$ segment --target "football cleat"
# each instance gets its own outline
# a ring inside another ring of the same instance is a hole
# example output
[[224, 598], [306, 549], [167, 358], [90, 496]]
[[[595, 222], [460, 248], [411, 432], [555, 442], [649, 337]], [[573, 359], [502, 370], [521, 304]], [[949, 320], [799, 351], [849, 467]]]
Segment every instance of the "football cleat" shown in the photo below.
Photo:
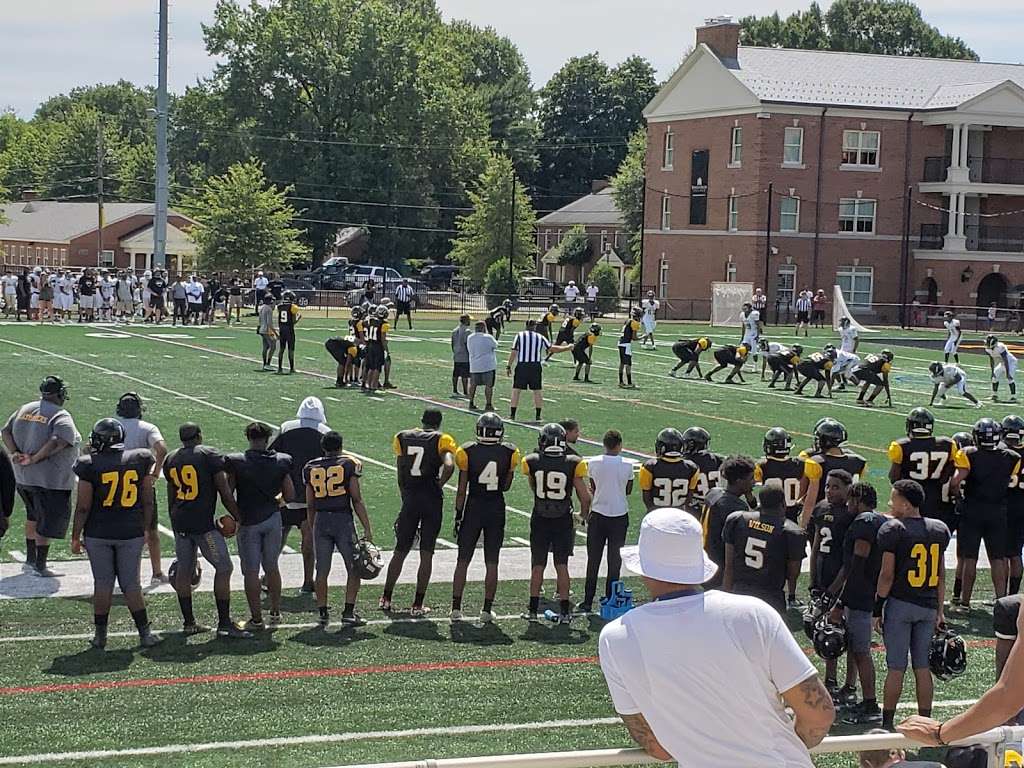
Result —
[[355, 628], [365, 626], [367, 622], [359, 615], [354, 613], [349, 615], [343, 613], [341, 617], [341, 623], [344, 628]]
[[912, 438], [915, 437], [924, 437], [932, 435], [934, 430], [934, 417], [928, 409], [923, 407], [916, 407], [908, 415], [905, 423], [907, 436]]
[[464, 616], [463, 612], [459, 609], [453, 609], [450, 613], [449, 618], [451, 622], [460, 622], [464, 620]]
[[479, 618], [480, 622], [486, 624], [493, 623], [495, 619], [495, 614], [491, 611], [481, 610]]
[[941, 630], [935, 634], [931, 642], [929, 650], [929, 666], [933, 675], [941, 681], [947, 681], [964, 673], [967, 665], [967, 656], [965, 643], [958, 633], [948, 630]]
[[238, 639], [252, 639], [253, 633], [240, 627], [234, 623], [218, 626], [216, 633], [217, 638]]

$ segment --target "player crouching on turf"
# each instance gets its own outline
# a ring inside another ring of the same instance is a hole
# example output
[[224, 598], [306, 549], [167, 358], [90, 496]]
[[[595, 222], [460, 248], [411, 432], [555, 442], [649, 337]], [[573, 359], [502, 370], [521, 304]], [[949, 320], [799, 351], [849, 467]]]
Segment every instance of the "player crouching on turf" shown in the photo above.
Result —
[[823, 389], [828, 388], [828, 398], [832, 398], [832, 383], [831, 370], [835, 363], [837, 356], [836, 348], [829, 346], [821, 352], [816, 352], [801, 360], [796, 369], [798, 374], [804, 377], [795, 390], [795, 394], [802, 395], [805, 387], [812, 380], [816, 382], [817, 388], [814, 397], [821, 398]]
[[1015, 375], [1017, 367], [1017, 359], [1008, 349], [993, 333], [986, 337], [985, 344], [985, 350], [989, 358], [992, 388], [992, 402], [998, 402], [998, 390], [1000, 379], [1006, 379], [1011, 396], [1007, 402], [1016, 403], [1016, 388]]
[[772, 377], [769, 383], [769, 388], [774, 388], [779, 378], [784, 377], [785, 391], [790, 391], [792, 380], [803, 353], [803, 345], [796, 344], [791, 347], [786, 347], [776, 342], [769, 342], [761, 340], [761, 350], [764, 354], [762, 361], [762, 382], [766, 367], [772, 370]]
[[963, 396], [977, 408], [982, 408], [981, 404], [976, 397], [967, 391], [967, 377], [965, 372], [957, 365], [935, 361], [929, 365], [930, 378], [933, 385], [933, 390], [930, 401], [928, 406], [933, 406], [938, 397], [940, 406], [945, 406], [946, 392], [952, 390]]
[[750, 350], [746, 345], [742, 344], [738, 346], [724, 345], [714, 351], [714, 356], [717, 366], [704, 376], [705, 380], [711, 382], [714, 374], [731, 366], [732, 370], [725, 379], [723, 383], [733, 384], [735, 376], [739, 378], [740, 383], [746, 383], [742, 375], [742, 368], [746, 361]]
[[510, 320], [513, 306], [511, 299], [505, 299], [501, 304], [490, 311], [485, 319], [486, 331], [496, 339], [500, 338], [500, 336], [505, 324]]
[[346, 386], [355, 367], [355, 362], [359, 354], [359, 345], [352, 337], [332, 337], [325, 342], [325, 349], [337, 363], [335, 387], [342, 388]]
[[[589, 328], [587, 333], [573, 344], [573, 357], [576, 364], [576, 369], [573, 380], [579, 382], [580, 372], [584, 372], [584, 383], [594, 383], [590, 378], [590, 373], [592, 362], [593, 350], [602, 331], [601, 324], [593, 323]], [[576, 312], [583, 313], [578, 308]]]
[[703, 376], [699, 362], [700, 354], [710, 348], [712, 341], [708, 338], [702, 337], [698, 339], [680, 339], [672, 345], [672, 351], [679, 361], [668, 374], [674, 378], [678, 370], [685, 365], [688, 367], [682, 375], [687, 376], [695, 369], [699, 378]]
[[[854, 368], [850, 376], [853, 381], [862, 385], [856, 404], [871, 407], [878, 395], [884, 390], [887, 397], [887, 407], [892, 407], [891, 393], [889, 379], [894, 355], [890, 350], [884, 349], [878, 355], [872, 354], [867, 355], [861, 364]], [[865, 399], [866, 392], [869, 386], [874, 386], [873, 392]]]
[[145, 531], [153, 514], [153, 454], [147, 449], [124, 450], [125, 429], [117, 420], [108, 418], [97, 421], [90, 435], [91, 453], [78, 458], [72, 470], [79, 479], [71, 549], [74, 554], [81, 554], [84, 542], [94, 580], [93, 600], [95, 632], [90, 645], [100, 650], [106, 647], [109, 615], [115, 579], [117, 580], [138, 631], [141, 646], [148, 649], [163, 640], [151, 630], [140, 584], [140, 565]]
[[[830, 372], [834, 389], [838, 391], [845, 391], [848, 383], [852, 386], [856, 386], [856, 382], [852, 377], [852, 373], [861, 363], [861, 357], [850, 351], [840, 349], [836, 351], [836, 358], [835, 363]], [[834, 345], [826, 345], [826, 349], [835, 349]], [[834, 386], [838, 384], [838, 389]]]
[[531, 569], [529, 607], [522, 617], [532, 623], [538, 620], [540, 594], [549, 553], [552, 557], [556, 573], [556, 591], [559, 598], [559, 624], [570, 624], [572, 617], [570, 601], [570, 579], [567, 562], [574, 545], [575, 528], [572, 507], [573, 490], [581, 503], [580, 516], [585, 522], [590, 514], [591, 495], [586, 461], [579, 456], [567, 452], [566, 430], [561, 425], [553, 423], [543, 426], [538, 439], [538, 450], [522, 459], [522, 472], [527, 476], [534, 499], [530, 527]]
[[338, 432], [328, 431], [321, 438], [321, 447], [324, 455], [308, 462], [303, 469], [308, 526], [312, 530], [315, 554], [315, 578], [314, 583], [320, 627], [329, 625], [328, 584], [335, 550], [341, 555], [347, 570], [346, 592], [342, 620], [344, 626], [360, 626], [365, 623], [354, 611], [363, 575], [375, 576], [372, 567], [368, 574], [360, 569], [364, 566], [375, 566], [379, 571], [379, 554], [375, 562], [361, 563], [369, 552], [372, 561], [377, 548], [366, 547], [357, 537], [353, 514], [359, 519], [363, 532], [363, 542], [372, 542], [372, 530], [361, 492], [360, 481], [362, 466], [358, 460], [343, 453], [343, 438]]
[[468, 569], [482, 534], [483, 540], [485, 571], [484, 598], [480, 621], [488, 624], [494, 620], [493, 607], [498, 581], [498, 567], [501, 547], [504, 537], [506, 513], [504, 493], [510, 489], [521, 456], [515, 445], [503, 441], [505, 429], [502, 419], [495, 412], [481, 414], [476, 423], [476, 440], [460, 446], [455, 453], [455, 463], [460, 471], [455, 510], [454, 537], [460, 549], [453, 579], [451, 621], [463, 620], [462, 601]]

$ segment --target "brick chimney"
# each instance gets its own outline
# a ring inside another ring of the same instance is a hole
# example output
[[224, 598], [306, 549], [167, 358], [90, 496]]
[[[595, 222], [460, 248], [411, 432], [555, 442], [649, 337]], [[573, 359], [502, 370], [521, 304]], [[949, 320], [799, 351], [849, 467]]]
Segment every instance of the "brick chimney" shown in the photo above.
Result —
[[732, 16], [719, 16], [706, 19], [705, 24], [696, 30], [696, 41], [697, 45], [704, 43], [713, 51], [720, 60], [735, 60], [738, 55], [740, 24]]

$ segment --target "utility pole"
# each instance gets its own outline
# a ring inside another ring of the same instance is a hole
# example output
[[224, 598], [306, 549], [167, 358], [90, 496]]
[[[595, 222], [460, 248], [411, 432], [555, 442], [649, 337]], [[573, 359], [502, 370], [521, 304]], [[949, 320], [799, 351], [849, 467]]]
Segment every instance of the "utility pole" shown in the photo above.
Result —
[[97, 266], [101, 266], [103, 257], [104, 245], [103, 229], [104, 225], [104, 213], [103, 209], [104, 199], [104, 156], [105, 152], [104, 141], [104, 122], [101, 115], [97, 121], [97, 220], [98, 224], [97, 231]]
[[154, 238], [153, 261], [152, 267], [162, 269], [166, 267], [166, 239], [168, 196], [168, 156], [167, 149], [168, 115], [167, 71], [168, 61], [168, 0], [159, 0], [158, 63], [158, 81], [156, 103], [156, 120], [155, 205], [153, 225]]
[[509, 297], [511, 299], [515, 284], [514, 269], [514, 255], [516, 228], [516, 202], [517, 180], [514, 165], [512, 169], [510, 210], [511, 212], [510, 224], [509, 257]]
[[768, 186], [766, 228], [766, 244], [764, 270], [764, 290], [766, 294], [769, 289], [770, 265], [770, 258], [772, 253], [771, 234], [771, 229], [773, 198], [773, 183], [770, 182]]
[[[646, 202], [647, 194], [646, 177], [644, 174], [642, 181], [641, 213], [640, 228], [640, 239], [637, 258], [639, 259], [639, 270], [638, 303], [639, 297], [643, 291], [644, 269], [646, 213]], [[632, 311], [632, 288], [630, 285], [630, 294], [629, 303], [630, 311]]]
[[908, 289], [908, 274], [910, 254], [910, 227], [912, 187], [908, 186], [905, 191], [903, 233], [901, 252], [901, 258], [899, 288], [899, 318], [900, 326], [904, 328], [908, 327], [907, 307]]

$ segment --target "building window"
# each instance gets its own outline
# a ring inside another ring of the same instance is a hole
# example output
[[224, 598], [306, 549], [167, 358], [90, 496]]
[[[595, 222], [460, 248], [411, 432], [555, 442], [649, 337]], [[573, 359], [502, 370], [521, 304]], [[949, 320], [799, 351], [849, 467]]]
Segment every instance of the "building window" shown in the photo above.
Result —
[[739, 229], [738, 224], [738, 198], [735, 196], [729, 196], [728, 201], [728, 231], [736, 231]]
[[67, 262], [67, 249], [62, 248], [60, 254], [60, 266], [66, 266]]
[[876, 201], [871, 199], [847, 198], [841, 198], [839, 205], [839, 231], [848, 233], [871, 234], [875, 233]]
[[671, 197], [666, 194], [662, 196], [661, 209], [661, 230], [671, 230]]
[[726, 269], [725, 282], [737, 282], [737, 269], [735, 264], [731, 261], [726, 264]]
[[796, 197], [782, 197], [780, 204], [780, 232], [799, 232], [800, 199]]
[[663, 158], [663, 170], [672, 170], [674, 161], [674, 134], [669, 127], [664, 137]]
[[837, 284], [841, 289], [848, 305], [853, 306], [867, 307], [871, 305], [873, 296], [873, 267], [857, 266], [850, 266], [846, 267], [839, 267], [836, 274]]
[[668, 290], [669, 266], [666, 260], [662, 259], [660, 263], [659, 274], [659, 295], [662, 300], [668, 297]]
[[776, 300], [779, 307], [787, 307], [792, 306], [795, 296], [795, 290], [797, 270], [796, 265], [790, 264], [783, 264], [778, 267], [777, 275], [776, 294]]
[[799, 127], [786, 127], [784, 135], [784, 152], [783, 163], [787, 165], [798, 165], [802, 164], [803, 139], [804, 129]]
[[114, 250], [103, 250], [101, 253], [100, 262], [100, 266], [105, 267], [110, 267], [114, 266]]
[[599, 253], [603, 254], [607, 251], [608, 247], [608, 239], [607, 232], [603, 230], [600, 233], [600, 249]]
[[731, 139], [730, 165], [739, 166], [742, 161], [742, 128], [737, 126], [732, 128]]
[[843, 132], [843, 155], [842, 164], [847, 165], [877, 167], [880, 138], [880, 133], [876, 131], [866, 131], [848, 130]]

